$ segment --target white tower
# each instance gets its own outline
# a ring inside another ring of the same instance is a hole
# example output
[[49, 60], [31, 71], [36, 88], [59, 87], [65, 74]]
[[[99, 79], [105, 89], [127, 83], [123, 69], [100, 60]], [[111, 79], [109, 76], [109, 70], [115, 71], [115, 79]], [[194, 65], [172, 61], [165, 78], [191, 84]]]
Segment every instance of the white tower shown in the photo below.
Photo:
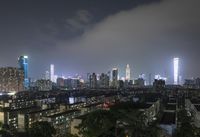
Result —
[[55, 82], [54, 73], [54, 65], [52, 63], [50, 66], [50, 80], [53, 82]]
[[179, 58], [175, 58], [173, 59], [174, 67], [174, 85], [178, 85], [179, 83]]
[[126, 69], [126, 80], [128, 80], [129, 81], [131, 76], [131, 72], [129, 64], [127, 64]]

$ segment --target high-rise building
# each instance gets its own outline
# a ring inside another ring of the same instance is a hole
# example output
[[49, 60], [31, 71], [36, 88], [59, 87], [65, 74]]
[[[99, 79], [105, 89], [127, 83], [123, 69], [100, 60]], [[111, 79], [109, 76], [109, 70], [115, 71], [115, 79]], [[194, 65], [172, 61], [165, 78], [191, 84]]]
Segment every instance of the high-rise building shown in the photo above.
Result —
[[72, 78], [67, 78], [69, 79], [64, 79], [64, 87], [66, 87], [68, 89], [73, 89], [72, 82]]
[[38, 91], [48, 91], [52, 90], [52, 82], [50, 80], [46, 80], [42, 79], [41, 80], [37, 80], [36, 82], [36, 86]]
[[78, 78], [72, 78], [72, 79], [71, 83], [72, 81], [71, 85], [72, 83], [72, 88], [75, 89], [79, 89], [80, 87], [80, 79]]
[[109, 88], [109, 76], [103, 73], [100, 75], [99, 83], [99, 87], [102, 88]]
[[91, 76], [90, 74], [90, 88], [95, 89], [97, 88], [97, 76], [94, 72]]
[[64, 79], [62, 78], [57, 78], [57, 86], [60, 87], [64, 87]]
[[112, 71], [112, 87], [117, 88], [118, 86], [118, 68], [113, 68]]
[[28, 56], [20, 56], [18, 59], [18, 61], [19, 69], [23, 71], [24, 75], [24, 85], [25, 89], [28, 89], [29, 87], [28, 70]]
[[50, 80], [50, 74], [48, 70], [46, 71], [45, 72], [45, 78], [46, 80]]
[[174, 85], [178, 85], [179, 83], [179, 58], [175, 58], [173, 59], [174, 67]]
[[15, 91], [13, 92], [23, 91], [24, 89], [24, 71], [20, 69], [16, 68], [8, 67], [4, 67], [6, 68], [0, 68], [0, 91], [3, 92], [11, 92]]
[[50, 80], [53, 82], [55, 82], [54, 67], [54, 65], [52, 63], [50, 66]]
[[145, 85], [145, 80], [143, 78], [139, 78], [134, 81], [134, 85], [138, 87], [144, 87]]
[[125, 79], [129, 81], [130, 81], [131, 76], [131, 72], [129, 64], [127, 64], [126, 69], [126, 78]]

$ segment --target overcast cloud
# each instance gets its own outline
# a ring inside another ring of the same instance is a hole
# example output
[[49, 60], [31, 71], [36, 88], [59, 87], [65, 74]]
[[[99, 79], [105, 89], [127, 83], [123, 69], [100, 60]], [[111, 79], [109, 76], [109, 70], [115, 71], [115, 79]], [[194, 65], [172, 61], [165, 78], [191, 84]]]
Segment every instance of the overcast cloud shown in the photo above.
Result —
[[[66, 63], [71, 60], [73, 60], [73, 65], [76, 66], [77, 72], [81, 71], [84, 67], [84, 71], [95, 72], [108, 71], [105, 69], [110, 69], [115, 66], [119, 67], [122, 72], [127, 62], [131, 65], [132, 70], [135, 77], [142, 73], [148, 74], [151, 73], [153, 74], [172, 75], [172, 61], [173, 57], [180, 57], [182, 66], [181, 71], [184, 77], [200, 76], [198, 58], [200, 57], [199, 53], [200, 49], [199, 45], [200, 41], [200, 11], [199, 7], [200, 1], [196, 0], [165, 0], [165, 1], [148, 5], [140, 6], [131, 10], [121, 12], [108, 17], [96, 25], [90, 30], [84, 33], [81, 37], [69, 42], [59, 43], [57, 45], [62, 45], [61, 50], [65, 52]], [[84, 66], [79, 69], [78, 65]], [[80, 62], [77, 65], [76, 62]]]
[[[0, 25], [1, 30], [0, 35], [0, 42], [2, 50], [0, 52], [1, 56], [0, 61], [2, 65], [9, 66], [16, 64], [16, 57], [22, 54], [28, 54], [30, 58], [30, 77], [37, 77], [42, 75], [49, 66], [50, 62], [56, 65], [56, 74], [72, 75], [77, 73], [81, 74], [85, 74], [89, 72], [94, 72], [99, 73], [108, 71], [114, 67], [120, 68], [120, 76], [124, 75], [125, 68], [126, 64], [130, 64], [134, 78], [138, 77], [139, 74], [144, 73], [148, 76], [149, 73], [155, 74], [168, 75], [170, 80], [173, 72], [172, 61], [173, 57], [180, 57], [181, 61], [181, 75], [185, 78], [195, 77], [200, 76], [200, 64], [198, 60], [200, 57], [200, 13], [200, 0], [152, 0], [150, 3], [149, 0], [130, 0], [126, 0], [127, 3], [119, 1], [114, 7], [113, 2], [103, 1], [100, 2], [96, 0], [94, 3], [80, 1], [80, 5], [71, 1], [68, 3], [57, 5], [53, 4], [53, 1], [49, 2], [46, 7], [42, 7], [47, 4], [45, 2], [40, 6], [32, 1], [32, 5], [26, 4], [11, 5], [10, 9], [1, 7], [2, 21]], [[4, 12], [9, 10], [11, 12]]]

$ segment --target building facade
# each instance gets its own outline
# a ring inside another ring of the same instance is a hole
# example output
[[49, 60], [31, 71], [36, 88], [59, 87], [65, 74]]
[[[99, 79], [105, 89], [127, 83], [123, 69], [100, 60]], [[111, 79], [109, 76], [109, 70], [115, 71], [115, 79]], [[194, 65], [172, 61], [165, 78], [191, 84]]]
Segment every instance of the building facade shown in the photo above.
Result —
[[0, 91], [5, 92], [15, 91], [13, 92], [23, 91], [24, 89], [24, 74], [23, 70], [16, 68], [10, 67], [6, 67], [4, 68], [0, 68]]
[[117, 88], [118, 86], [118, 68], [113, 68], [112, 73], [112, 86], [113, 88]]
[[97, 88], [97, 76], [94, 72], [91, 76], [90, 74], [90, 88], [95, 89]]
[[29, 88], [29, 84], [28, 73], [28, 56], [20, 56], [18, 59], [18, 61], [19, 69], [23, 71], [24, 75], [24, 86], [27, 90]]
[[102, 88], [109, 88], [109, 76], [103, 73], [100, 75], [99, 84], [100, 84], [99, 87]]
[[131, 72], [129, 64], [127, 64], [126, 69], [126, 80], [128, 80], [128, 82], [131, 78]]

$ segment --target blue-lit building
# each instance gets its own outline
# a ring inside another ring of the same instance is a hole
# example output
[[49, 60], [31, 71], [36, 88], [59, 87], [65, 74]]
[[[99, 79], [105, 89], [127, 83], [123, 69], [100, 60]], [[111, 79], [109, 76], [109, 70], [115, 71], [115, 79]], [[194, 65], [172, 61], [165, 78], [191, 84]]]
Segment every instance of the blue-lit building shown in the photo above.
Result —
[[29, 87], [28, 70], [28, 56], [20, 56], [18, 59], [19, 68], [22, 70], [23, 70], [24, 74], [24, 85], [25, 89], [28, 89]]

